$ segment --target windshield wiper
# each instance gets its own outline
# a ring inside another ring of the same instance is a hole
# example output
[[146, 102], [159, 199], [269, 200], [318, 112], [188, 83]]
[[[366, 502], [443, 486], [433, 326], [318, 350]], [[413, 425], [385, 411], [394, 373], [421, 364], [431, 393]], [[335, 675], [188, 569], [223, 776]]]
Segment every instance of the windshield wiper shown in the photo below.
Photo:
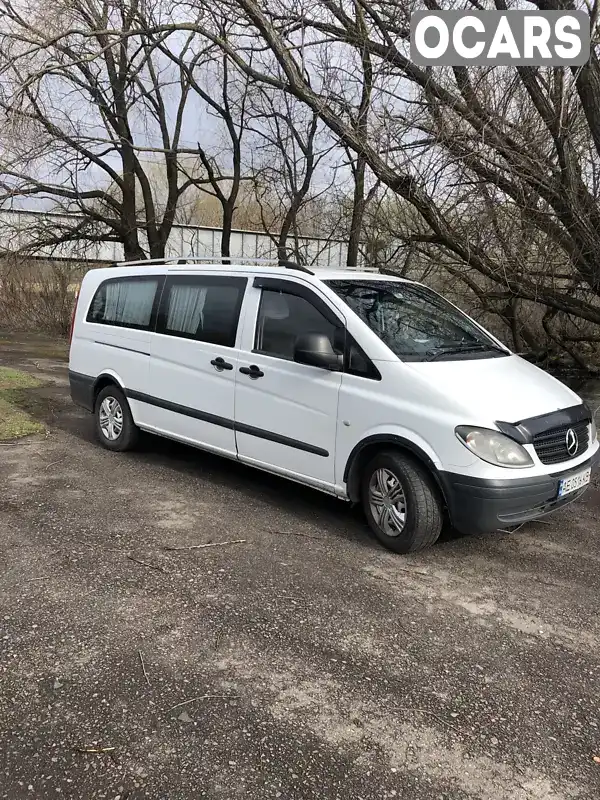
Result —
[[460, 346], [450, 346], [437, 349], [434, 351], [428, 351], [425, 361], [433, 361], [444, 356], [458, 354], [465, 352], [473, 352], [496, 351], [508, 356], [507, 351], [493, 344], [479, 343], [465, 343]]

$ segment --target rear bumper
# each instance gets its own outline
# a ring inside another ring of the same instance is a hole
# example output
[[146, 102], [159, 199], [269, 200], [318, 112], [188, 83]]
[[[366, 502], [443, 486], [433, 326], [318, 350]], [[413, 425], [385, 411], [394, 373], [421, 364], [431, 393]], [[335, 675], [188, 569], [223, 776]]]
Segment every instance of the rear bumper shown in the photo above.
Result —
[[557, 500], [559, 480], [591, 467], [596, 467], [600, 461], [600, 450], [590, 459], [574, 468], [557, 473], [533, 478], [507, 480], [486, 480], [448, 472], [439, 473], [451, 521], [455, 528], [464, 533], [480, 533], [504, 529], [539, 518], [575, 500], [585, 493], [588, 486]]
[[94, 399], [94, 379], [86, 375], [69, 370], [69, 374], [70, 392], [73, 402], [91, 412], [93, 411]]

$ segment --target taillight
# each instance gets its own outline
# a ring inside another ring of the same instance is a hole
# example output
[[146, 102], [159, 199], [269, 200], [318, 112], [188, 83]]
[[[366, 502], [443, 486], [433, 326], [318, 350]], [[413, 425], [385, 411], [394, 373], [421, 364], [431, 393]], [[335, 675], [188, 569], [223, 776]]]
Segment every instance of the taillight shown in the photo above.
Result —
[[78, 288], [75, 293], [75, 300], [74, 304], [73, 309], [69, 334], [69, 346], [72, 341], [76, 314], [79, 297], [80, 292]]

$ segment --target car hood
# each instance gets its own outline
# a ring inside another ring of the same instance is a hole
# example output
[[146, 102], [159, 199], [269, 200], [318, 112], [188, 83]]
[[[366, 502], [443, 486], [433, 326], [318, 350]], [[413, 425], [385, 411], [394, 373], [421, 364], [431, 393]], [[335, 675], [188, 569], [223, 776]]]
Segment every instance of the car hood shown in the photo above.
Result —
[[472, 418], [472, 422], [501, 421], [514, 423], [524, 419], [549, 413], [582, 403], [581, 398], [560, 381], [516, 355], [506, 357], [432, 362], [405, 362], [405, 366], [409, 367], [451, 402], [456, 401]]

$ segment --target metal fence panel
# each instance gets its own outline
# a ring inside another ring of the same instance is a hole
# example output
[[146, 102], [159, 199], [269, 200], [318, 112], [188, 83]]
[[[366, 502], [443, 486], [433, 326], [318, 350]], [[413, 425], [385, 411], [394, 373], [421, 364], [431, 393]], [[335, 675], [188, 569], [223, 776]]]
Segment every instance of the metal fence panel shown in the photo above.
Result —
[[[123, 260], [123, 249], [120, 243], [109, 241], [101, 242], [67, 241], [55, 246], [35, 246], [44, 239], [62, 230], [66, 235], [83, 217], [58, 213], [23, 210], [0, 210], [0, 254], [18, 253], [41, 258], [114, 263]], [[166, 258], [189, 257], [220, 257], [222, 229], [200, 226], [174, 225], [166, 249]], [[346, 268], [347, 244], [341, 240], [299, 237], [298, 247], [303, 263], [317, 267]], [[262, 232], [236, 230], [231, 233], [230, 252], [232, 258], [274, 258], [277, 254], [277, 247], [269, 235]], [[147, 237], [140, 230], [140, 242], [143, 249], [148, 252]], [[290, 239], [288, 246], [292, 249], [293, 243]]]

